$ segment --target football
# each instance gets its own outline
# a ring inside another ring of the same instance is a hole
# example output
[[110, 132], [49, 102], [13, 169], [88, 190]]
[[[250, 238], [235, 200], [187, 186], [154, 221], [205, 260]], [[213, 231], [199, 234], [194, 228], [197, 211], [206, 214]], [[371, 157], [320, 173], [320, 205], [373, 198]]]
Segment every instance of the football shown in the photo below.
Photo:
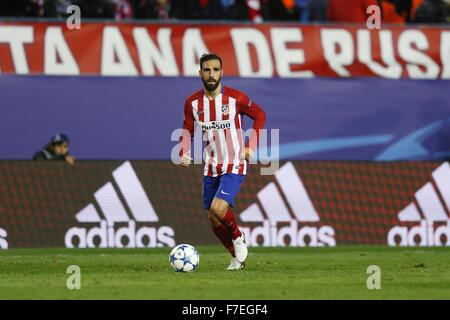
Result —
[[170, 264], [176, 272], [191, 272], [198, 268], [200, 256], [196, 248], [188, 244], [180, 244], [173, 248], [170, 254], [169, 259]]

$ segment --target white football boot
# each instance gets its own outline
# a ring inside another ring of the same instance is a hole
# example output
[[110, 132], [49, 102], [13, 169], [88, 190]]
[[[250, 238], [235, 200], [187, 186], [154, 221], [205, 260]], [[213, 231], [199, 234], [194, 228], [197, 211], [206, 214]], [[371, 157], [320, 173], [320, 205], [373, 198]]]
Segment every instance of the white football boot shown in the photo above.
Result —
[[245, 242], [244, 234], [242, 232], [242, 235], [234, 240], [232, 240], [234, 247], [235, 252], [235, 256], [238, 261], [238, 262], [242, 263], [246, 260], [248, 253], [248, 249]]
[[233, 257], [231, 260], [230, 264], [227, 269], [228, 270], [238, 270], [243, 269], [245, 265], [244, 263], [240, 263], [237, 259], [238, 258]]

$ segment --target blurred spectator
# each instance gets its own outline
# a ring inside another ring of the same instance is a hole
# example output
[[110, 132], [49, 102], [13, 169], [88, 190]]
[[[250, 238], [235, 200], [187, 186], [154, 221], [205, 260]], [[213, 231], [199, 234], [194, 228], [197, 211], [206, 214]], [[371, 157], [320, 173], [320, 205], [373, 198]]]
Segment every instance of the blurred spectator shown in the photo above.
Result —
[[129, 19], [133, 18], [132, 8], [131, 5], [128, 0], [113, 0], [113, 2], [115, 6], [115, 19], [118, 20]]
[[192, 20], [197, 19], [211, 20], [216, 19], [221, 19], [223, 15], [221, 0], [172, 0], [172, 5], [170, 15], [172, 18], [179, 19], [188, 19]]
[[81, 14], [82, 18], [95, 18], [114, 19], [116, 16], [116, 7], [115, 3], [111, 0], [72, 0], [72, 4], [80, 6]]
[[300, 21], [302, 22], [306, 22], [310, 21], [309, 12], [309, 0], [296, 0], [296, 5], [300, 13]]
[[55, 0], [54, 2], [54, 6], [56, 14], [56, 17], [59, 18], [64, 17], [64, 18], [68, 17], [67, 8], [71, 5], [73, 1], [69, 0]]
[[366, 23], [368, 16], [366, 13], [367, 8], [372, 5], [378, 5], [378, 0], [351, 0], [351, 6], [348, 0], [329, 0], [327, 15], [330, 22], [349, 23]]
[[52, 138], [50, 142], [41, 150], [35, 153], [33, 160], [62, 160], [72, 165], [74, 164], [75, 160], [74, 156], [69, 155], [69, 140], [67, 135], [62, 133], [56, 133]]
[[381, 0], [382, 20], [384, 23], [393, 24], [403, 24], [410, 20], [410, 13], [408, 9], [405, 13], [405, 11], [401, 10], [399, 10], [397, 4], [400, 1], [392, 0]]
[[246, 0], [246, 4], [248, 8], [248, 18], [250, 21], [257, 22], [262, 22], [262, 16], [261, 5], [261, 1], [259, 0]]
[[32, 16], [32, 7], [30, 1], [26, 0], [2, 0], [4, 1], [0, 1], [0, 16], [9, 17], [14, 16], [23, 17], [28, 16]]
[[43, 17], [56, 17], [55, 3], [51, 0], [31, 0], [28, 2], [30, 2], [34, 12], [33, 13], [34, 16]]
[[422, 4], [424, 0], [381, 0], [383, 22], [387, 23], [391, 23], [402, 24], [412, 22], [414, 19], [415, 13], [418, 7]]
[[66, 11], [68, 6], [74, 4], [80, 7], [83, 18], [108, 19], [121, 20], [125, 19], [182, 20], [245, 20], [254, 22], [271, 21], [331, 22], [342, 23], [366, 23], [368, 16], [366, 12], [368, 5], [380, 5], [383, 23], [402, 24], [415, 22], [420, 23], [441, 23], [450, 22], [450, 0], [0, 0], [0, 16], [24, 17], [65, 18], [69, 15]]
[[450, 0], [445, 0], [445, 1], [447, 5], [447, 23], [450, 23]]
[[309, 0], [308, 4], [309, 18], [308, 20], [311, 21], [323, 22], [328, 20], [327, 15], [328, 0]]
[[[247, 0], [221, 0], [222, 5], [223, 9], [223, 18], [227, 20], [249, 20], [250, 18], [249, 8], [247, 4]], [[256, 19], [256, 14], [255, 17]]]
[[157, 19], [158, 17], [155, 9], [154, 8], [154, 1], [152, 0], [133, 0], [132, 4], [134, 13], [134, 18], [137, 19]]
[[36, 17], [54, 17], [58, 16], [57, 11], [57, 5], [64, 0], [2, 0], [0, 3], [0, 16], [4, 16], [27, 17], [31, 16]]
[[71, 3], [80, 7], [81, 13], [82, 18], [100, 18], [120, 20], [125, 19], [129, 19], [133, 18], [132, 6], [128, 0], [70, 0]]
[[166, 20], [170, 19], [171, 1], [169, 0], [134, 0], [133, 4], [134, 12], [134, 18], [139, 19], [155, 19]]
[[264, 20], [284, 21], [289, 20], [299, 20], [300, 16], [300, 11], [296, 4], [296, 0], [263, 0], [262, 2], [263, 12], [263, 16]]
[[448, 8], [448, 4], [442, 0], [424, 0], [422, 4], [416, 10], [414, 18], [414, 22], [419, 23], [443, 23], [447, 22]]

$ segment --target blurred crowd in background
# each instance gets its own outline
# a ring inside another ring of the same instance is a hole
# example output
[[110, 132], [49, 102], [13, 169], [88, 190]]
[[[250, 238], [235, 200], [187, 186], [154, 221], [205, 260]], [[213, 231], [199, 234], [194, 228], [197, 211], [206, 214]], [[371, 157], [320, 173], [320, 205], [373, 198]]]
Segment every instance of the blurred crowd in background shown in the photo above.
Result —
[[81, 9], [82, 18], [112, 19], [116, 20], [139, 19], [178, 20], [234, 20], [260, 22], [269, 21], [331, 22], [346, 23], [364, 23], [367, 19], [366, 8], [371, 5], [378, 5], [381, 9], [383, 23], [450, 23], [450, 0], [0, 0], [0, 16], [13, 17], [27, 17], [64, 18], [68, 16], [66, 10], [71, 4], [78, 5]]

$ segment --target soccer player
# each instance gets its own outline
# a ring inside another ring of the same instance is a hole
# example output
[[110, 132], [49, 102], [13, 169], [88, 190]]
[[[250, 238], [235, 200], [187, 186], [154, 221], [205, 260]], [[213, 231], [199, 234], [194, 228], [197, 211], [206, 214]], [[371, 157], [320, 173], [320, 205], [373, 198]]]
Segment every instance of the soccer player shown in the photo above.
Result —
[[[223, 75], [222, 60], [217, 54], [204, 54], [200, 60], [200, 69], [199, 73], [204, 87], [187, 98], [185, 102], [183, 127], [185, 132], [182, 138], [181, 165], [189, 166], [192, 160], [190, 150], [190, 143], [194, 134], [194, 123], [196, 122], [202, 127], [203, 139], [206, 143], [203, 156], [205, 163], [203, 183], [203, 204], [205, 209], [209, 210], [208, 217], [214, 232], [232, 256], [231, 262], [227, 270], [238, 270], [243, 268], [248, 252], [243, 233], [239, 229], [232, 208], [236, 197], [247, 171], [248, 162], [256, 150], [259, 136], [259, 130], [264, 128], [265, 122], [265, 112], [244, 93], [230, 87], [224, 86], [221, 81]], [[250, 136], [248, 146], [244, 146], [243, 123], [242, 115], [246, 115], [253, 119], [253, 130]]]

